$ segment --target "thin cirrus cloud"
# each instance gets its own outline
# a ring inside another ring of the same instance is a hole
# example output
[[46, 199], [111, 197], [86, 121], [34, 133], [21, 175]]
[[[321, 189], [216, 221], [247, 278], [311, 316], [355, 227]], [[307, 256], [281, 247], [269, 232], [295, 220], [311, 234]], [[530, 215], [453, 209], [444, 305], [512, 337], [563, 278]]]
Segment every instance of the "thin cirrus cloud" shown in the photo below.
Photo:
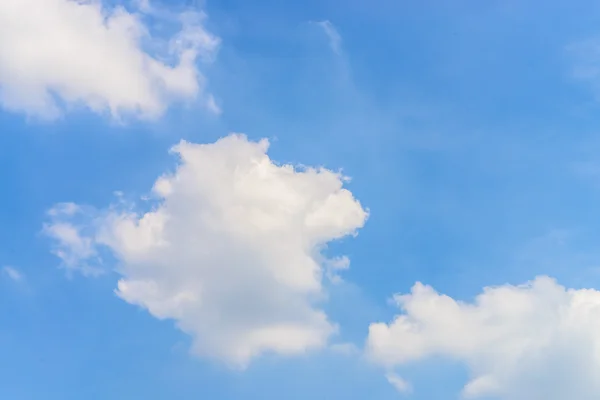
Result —
[[10, 266], [3, 266], [2, 269], [2, 273], [13, 281], [16, 282], [21, 282], [24, 278], [24, 277], [20, 271], [14, 267]]
[[592, 289], [566, 289], [547, 277], [538, 277], [532, 282], [519, 286], [486, 287], [473, 303], [465, 303], [437, 293], [433, 288], [417, 283], [410, 294], [394, 296], [394, 301], [403, 310], [391, 323], [374, 323], [370, 326], [366, 349], [369, 358], [392, 373], [399, 368], [433, 357], [444, 357], [463, 363], [469, 370], [472, 379], [463, 387], [464, 398], [496, 398], [504, 400], [544, 399], [553, 400], [573, 399], [586, 400], [597, 399], [600, 392], [600, 383], [597, 378], [600, 373], [600, 292]]
[[337, 29], [329, 20], [325, 20], [317, 22], [317, 23], [323, 30], [329, 40], [329, 44], [331, 48], [334, 53], [339, 55], [342, 50], [342, 38]]
[[[204, 14], [194, 12], [173, 15], [166, 12], [157, 13], [147, 2], [137, 2], [138, 6], [128, 10], [121, 6], [109, 6], [98, 0], [2, 0], [0, 4], [0, 105], [7, 110], [45, 119], [52, 119], [61, 115], [65, 110], [80, 106], [117, 118], [130, 115], [145, 119], [153, 119], [161, 116], [172, 102], [198, 100], [215, 113], [219, 111], [212, 96], [205, 89], [205, 80], [197, 65], [200, 59], [210, 60], [218, 47], [220, 40], [203, 27]], [[179, 31], [165, 39], [152, 33], [152, 25], [146, 21], [158, 18], [179, 26]]]
[[389, 383], [398, 391], [402, 393], [410, 393], [411, 391], [411, 386], [407, 381], [397, 374], [392, 372], [390, 372], [386, 374], [386, 378]]
[[[102, 267], [102, 261], [98, 254], [94, 242], [81, 231], [82, 228], [73, 223], [72, 219], [82, 215], [83, 209], [77, 205], [72, 203], [57, 204], [55, 207], [48, 211], [48, 215], [53, 221], [53, 223], [44, 225], [43, 233], [56, 240], [58, 244], [52, 249], [52, 253], [61, 260], [61, 267], [64, 268], [68, 276], [72, 276], [76, 272], [80, 273], [85, 276], [99, 276], [106, 272]], [[72, 220], [68, 222], [59, 222], [67, 218]]]
[[231, 135], [211, 144], [194, 144], [183, 141], [171, 150], [181, 158], [176, 172], [162, 176], [154, 182], [153, 195], [157, 202], [150, 212], [139, 213], [123, 202], [103, 210], [89, 211], [73, 204], [59, 205], [51, 210], [45, 230], [55, 241], [55, 251], [72, 269], [96, 267], [102, 249], [108, 250], [118, 261], [118, 272], [121, 276], [115, 293], [126, 302], [144, 307], [156, 318], [175, 320], [179, 328], [193, 337], [193, 350], [196, 354], [220, 360], [237, 367], [244, 367], [255, 357], [264, 353], [292, 355], [325, 346], [338, 328], [318, 306], [325, 298], [324, 281], [329, 278], [335, 281], [337, 271], [349, 265], [346, 257], [328, 259], [321, 252], [328, 242], [356, 233], [366, 221], [368, 213], [344, 186], [345, 178], [338, 173], [322, 168], [299, 168], [274, 163], [267, 154], [269, 141], [252, 142], [242, 135]]

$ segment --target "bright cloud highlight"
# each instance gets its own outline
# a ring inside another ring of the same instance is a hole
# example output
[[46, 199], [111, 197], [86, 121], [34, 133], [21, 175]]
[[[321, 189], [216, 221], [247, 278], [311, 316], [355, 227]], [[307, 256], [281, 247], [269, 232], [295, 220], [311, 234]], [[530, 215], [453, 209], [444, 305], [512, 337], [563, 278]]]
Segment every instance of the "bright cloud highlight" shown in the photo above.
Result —
[[354, 234], [366, 222], [367, 212], [344, 186], [345, 177], [324, 168], [298, 168], [273, 162], [267, 154], [269, 141], [252, 142], [242, 135], [231, 135], [212, 144], [196, 144], [182, 142], [172, 149], [181, 159], [176, 171], [158, 178], [152, 190], [158, 204], [150, 211], [140, 214], [120, 204], [92, 214], [75, 205], [60, 205], [50, 211], [50, 221], [45, 229], [56, 241], [59, 256], [71, 264], [89, 267], [88, 262], [97, 257], [99, 248], [107, 248], [118, 260], [117, 272], [121, 275], [116, 293], [127, 302], [141, 306], [157, 318], [175, 320], [179, 328], [194, 337], [193, 351], [200, 355], [218, 359], [243, 368], [254, 357], [264, 353], [291, 355], [324, 346], [337, 327], [317, 305], [325, 300], [324, 279], [329, 276], [330, 266], [347, 267], [347, 258], [328, 259], [321, 253], [328, 242]]
[[[41, 118], [56, 118], [66, 109], [82, 105], [98, 113], [107, 113], [116, 119], [129, 114], [151, 120], [162, 115], [171, 102], [199, 99], [210, 109], [218, 111], [212, 96], [205, 92], [205, 79], [196, 66], [199, 57], [209, 60], [218, 47], [219, 39], [209, 33], [203, 26], [204, 15], [191, 12], [173, 16], [166, 12], [154, 13], [148, 2], [140, 2], [139, 8], [127, 11], [123, 6], [109, 6], [98, 0], [2, 0], [0, 4], [0, 105], [5, 109]], [[152, 34], [152, 24], [146, 22], [148, 16], [161, 19], [163, 24], [175, 23], [181, 28], [167, 39]]]
[[465, 398], [477, 398], [489, 396], [505, 400], [545, 399], [552, 400], [574, 399], [585, 400], [597, 399], [600, 394], [600, 383], [597, 378], [600, 372], [600, 291], [589, 289], [576, 290], [564, 288], [548, 277], [540, 277], [522, 286], [503, 286], [486, 288], [472, 303], [461, 302], [440, 294], [430, 287], [417, 282], [410, 294], [394, 296], [395, 303], [403, 310], [391, 323], [375, 323], [370, 325], [366, 351], [371, 359], [392, 371], [396, 367], [436, 356], [446, 357], [464, 363], [470, 371], [471, 379], [462, 390]]

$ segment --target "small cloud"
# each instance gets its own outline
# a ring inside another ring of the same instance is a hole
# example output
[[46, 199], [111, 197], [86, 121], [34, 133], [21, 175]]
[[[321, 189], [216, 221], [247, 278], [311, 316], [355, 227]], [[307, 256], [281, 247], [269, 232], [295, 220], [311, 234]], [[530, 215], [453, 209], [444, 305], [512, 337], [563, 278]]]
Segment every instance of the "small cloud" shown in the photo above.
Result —
[[16, 268], [9, 266], [3, 266], [2, 269], [3, 274], [8, 277], [12, 280], [16, 282], [21, 282], [24, 278], [22, 274]]
[[412, 390], [411, 386], [408, 382], [398, 375], [394, 373], [387, 373], [386, 376], [387, 381], [398, 391], [402, 393], [408, 393]]
[[466, 384], [462, 392], [464, 398], [474, 398], [484, 396], [490, 393], [497, 393], [500, 389], [495, 381], [492, 377], [488, 376], [483, 376], [474, 379]]
[[61, 203], [50, 209], [47, 214], [50, 218], [50, 222], [46, 223], [43, 228], [43, 233], [55, 241], [52, 251], [52, 253], [61, 259], [63, 268], [70, 274], [75, 271], [81, 272], [85, 276], [97, 276], [102, 275], [105, 271], [99, 267], [102, 263], [97, 251], [97, 247], [93, 238], [83, 232], [80, 226], [67, 220], [82, 212], [81, 207], [72, 203]]
[[360, 351], [357, 346], [352, 343], [345, 342], [347, 343], [339, 343], [333, 344], [330, 346], [330, 350], [335, 353], [338, 354], [346, 356], [350, 356], [355, 355], [360, 353]]
[[335, 54], [341, 54], [341, 46], [342, 40], [341, 36], [338, 31], [332, 23], [328, 20], [317, 22], [317, 23], [323, 30], [328, 37], [330, 46], [332, 50]]
[[327, 278], [334, 284], [339, 284], [343, 282], [342, 278], [339, 276], [339, 272], [349, 269], [350, 265], [350, 261], [347, 256], [342, 256], [326, 260], [324, 264]]
[[60, 203], [56, 205], [46, 213], [50, 216], [54, 216], [61, 215], [72, 216], [76, 214], [81, 211], [80, 207], [74, 203], [70, 202]]
[[207, 109], [216, 115], [220, 115], [222, 112], [222, 110], [217, 103], [213, 95], [211, 94], [210, 93], [207, 97], [206, 104]]

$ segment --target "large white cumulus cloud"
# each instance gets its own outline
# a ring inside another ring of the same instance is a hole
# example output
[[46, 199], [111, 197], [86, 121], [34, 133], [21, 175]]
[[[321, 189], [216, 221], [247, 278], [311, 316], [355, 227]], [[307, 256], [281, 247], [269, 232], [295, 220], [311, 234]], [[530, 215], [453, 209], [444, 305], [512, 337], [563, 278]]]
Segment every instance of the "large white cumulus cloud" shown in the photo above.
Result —
[[[6, 109], [44, 118], [55, 118], [66, 108], [83, 105], [97, 112], [108, 113], [117, 118], [127, 114], [145, 118], [155, 118], [161, 115], [172, 101], [198, 98], [210, 108], [217, 110], [212, 97], [204, 91], [204, 79], [196, 66], [199, 56], [208, 60], [220, 41], [204, 29], [202, 14], [190, 12], [175, 16], [165, 11], [155, 13], [147, 2], [132, 2], [141, 5], [128, 11], [124, 7], [104, 5], [101, 0], [1, 0], [0, 5], [0, 104]], [[180, 30], [168, 38], [153, 36], [151, 26], [145, 22], [150, 15], [150, 20], [162, 19], [162, 24], [176, 23]]]
[[375, 323], [370, 326], [367, 347], [370, 358], [392, 370], [396, 367], [435, 356], [448, 357], [463, 363], [469, 368], [472, 379], [464, 387], [463, 396], [473, 398], [490, 396], [505, 400], [529, 400], [534, 399], [557, 400], [571, 399], [588, 400], [600, 398], [600, 297], [600, 291], [566, 289], [547, 277], [539, 277], [530, 283], [520, 286], [503, 286], [486, 288], [472, 303], [465, 303], [437, 293], [430, 287], [417, 283], [410, 294], [394, 296], [395, 301], [403, 312], [390, 323]]
[[118, 273], [122, 275], [116, 292], [125, 301], [145, 308], [157, 318], [174, 319], [182, 330], [194, 337], [194, 352], [241, 366], [246, 365], [253, 357], [265, 352], [292, 354], [323, 346], [337, 328], [317, 305], [325, 300], [324, 277], [335, 275], [334, 269], [347, 266], [347, 258], [326, 259], [321, 251], [328, 242], [353, 234], [365, 223], [367, 213], [344, 186], [344, 176], [325, 169], [299, 168], [274, 163], [267, 155], [268, 141], [251, 142], [243, 135], [231, 135], [212, 144], [204, 145], [182, 142], [172, 149], [181, 159], [176, 171], [158, 178], [152, 190], [159, 203], [152, 211], [139, 214], [116, 205], [83, 222], [88, 217], [81, 207], [71, 204], [56, 206], [49, 214], [50, 220], [45, 230], [56, 242], [55, 254], [62, 258], [67, 268], [98, 268], [99, 248], [108, 248], [119, 262]]

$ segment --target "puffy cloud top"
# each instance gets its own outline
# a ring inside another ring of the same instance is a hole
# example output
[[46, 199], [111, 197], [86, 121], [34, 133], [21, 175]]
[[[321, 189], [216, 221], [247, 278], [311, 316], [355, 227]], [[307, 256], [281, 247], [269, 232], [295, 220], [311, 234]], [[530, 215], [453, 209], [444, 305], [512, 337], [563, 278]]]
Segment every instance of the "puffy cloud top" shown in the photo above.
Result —
[[438, 293], [428, 286], [417, 283], [409, 295], [398, 295], [393, 298], [403, 312], [390, 323], [375, 323], [370, 326], [366, 351], [372, 360], [385, 366], [389, 369], [434, 356], [448, 357], [466, 364], [470, 370], [472, 378], [462, 390], [465, 397], [480, 397], [491, 396], [506, 400], [546, 399], [551, 400], [577, 399], [582, 400], [597, 399], [600, 394], [600, 330], [600, 291], [566, 289], [547, 277], [540, 277], [523, 286], [503, 286], [486, 288], [473, 303], [464, 303]]
[[[131, 114], [144, 118], [156, 118], [163, 113], [171, 101], [193, 99], [200, 96], [208, 107], [217, 110], [212, 97], [203, 93], [204, 79], [195, 65], [199, 56], [209, 59], [218, 46], [219, 40], [203, 28], [203, 14], [193, 13], [171, 15], [165, 12], [157, 13], [144, 1], [136, 10], [128, 11], [121, 6], [113, 7], [104, 6], [100, 0], [2, 0], [0, 4], [0, 104], [7, 109], [43, 118], [53, 118], [59, 115], [65, 107], [84, 105], [97, 112], [108, 113], [115, 117]], [[148, 16], [178, 23], [181, 29], [168, 39], [152, 36], [149, 24], [143, 23]]]
[[341, 263], [347, 266], [347, 258], [326, 259], [320, 252], [328, 242], [353, 234], [365, 223], [367, 213], [344, 186], [344, 176], [322, 168], [299, 168], [274, 163], [267, 155], [268, 141], [251, 142], [243, 135], [231, 135], [212, 144], [204, 145], [182, 142], [172, 149], [182, 160], [175, 172], [158, 178], [152, 190], [159, 203], [152, 211], [139, 214], [116, 205], [81, 223], [83, 208], [73, 205], [60, 205], [51, 210], [46, 232], [57, 240], [55, 252], [70, 269], [98, 267], [89, 263], [98, 258], [100, 246], [108, 248], [119, 261], [118, 272], [122, 275], [116, 292], [124, 301], [144, 307], [155, 317], [174, 319], [182, 330], [194, 336], [194, 352], [244, 367], [253, 357], [265, 352], [293, 354], [324, 346], [336, 327], [317, 305], [325, 296], [323, 285], [324, 276], [334, 276]]

